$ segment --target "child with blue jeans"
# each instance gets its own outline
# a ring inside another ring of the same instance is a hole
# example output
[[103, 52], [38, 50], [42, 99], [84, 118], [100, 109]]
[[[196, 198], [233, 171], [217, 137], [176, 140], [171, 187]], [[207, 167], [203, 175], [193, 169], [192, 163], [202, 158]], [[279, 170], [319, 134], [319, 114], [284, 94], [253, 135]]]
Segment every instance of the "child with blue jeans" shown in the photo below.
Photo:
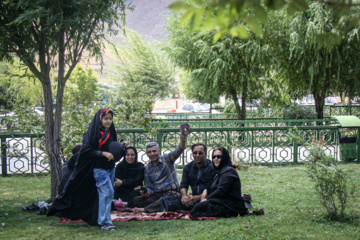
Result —
[[64, 185], [64, 189], [61, 194], [53, 202], [47, 213], [48, 216], [55, 216], [68, 218], [74, 220], [79, 219], [83, 220], [92, 226], [99, 226], [102, 230], [111, 231], [115, 230], [111, 220], [111, 203], [113, 198], [114, 172], [115, 162], [120, 160], [124, 153], [124, 148], [128, 146], [130, 142], [125, 142], [121, 144], [117, 142], [117, 137], [113, 121], [113, 112], [107, 109], [102, 109], [97, 112], [89, 126], [87, 131], [83, 138], [82, 145], [78, 158], [76, 160], [73, 171]]
[[[115, 132], [113, 122], [113, 115], [112, 111], [108, 110], [100, 110], [100, 128], [99, 151], [99, 155], [102, 157], [97, 159], [94, 164], [93, 171], [94, 176], [96, 183], [98, 194], [99, 201], [98, 216], [98, 223], [99, 227], [103, 230], [111, 231], [115, 229], [111, 219], [111, 204], [113, 199], [114, 193], [114, 182], [115, 176], [114, 172], [115, 162], [114, 155], [110, 153], [109, 146], [110, 141], [116, 141], [116, 135], [110, 133]], [[129, 145], [129, 142], [125, 142], [121, 147], [123, 149]], [[116, 159], [117, 161], [120, 159]]]

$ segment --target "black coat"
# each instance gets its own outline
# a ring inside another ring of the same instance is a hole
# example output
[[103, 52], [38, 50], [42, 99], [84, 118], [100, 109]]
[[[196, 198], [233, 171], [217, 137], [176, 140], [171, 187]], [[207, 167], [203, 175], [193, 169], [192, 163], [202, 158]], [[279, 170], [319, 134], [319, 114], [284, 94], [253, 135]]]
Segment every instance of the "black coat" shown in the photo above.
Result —
[[244, 200], [241, 196], [241, 184], [239, 176], [235, 169], [233, 168], [229, 153], [224, 147], [222, 153], [222, 158], [220, 164], [218, 168], [214, 167], [217, 171], [217, 172], [213, 179], [210, 183], [207, 188], [207, 202], [196, 203], [207, 207], [194, 206], [193, 210], [189, 213], [193, 216], [196, 217], [208, 216], [206, 217], [235, 217], [239, 215], [244, 215], [248, 214], [248, 210], [245, 206]]
[[[48, 210], [47, 215], [50, 216], [55, 216], [68, 218], [74, 220], [81, 219], [93, 226], [98, 225], [97, 221], [98, 215], [98, 194], [95, 180], [93, 174], [94, 162], [102, 159], [99, 140], [100, 140], [100, 116], [103, 110], [99, 110], [94, 117], [83, 139], [82, 146], [80, 153], [73, 170], [69, 178], [64, 187], [63, 193], [56, 198]], [[106, 151], [109, 141], [116, 141], [117, 139], [116, 133], [113, 123], [109, 129], [110, 137], [101, 150]]]

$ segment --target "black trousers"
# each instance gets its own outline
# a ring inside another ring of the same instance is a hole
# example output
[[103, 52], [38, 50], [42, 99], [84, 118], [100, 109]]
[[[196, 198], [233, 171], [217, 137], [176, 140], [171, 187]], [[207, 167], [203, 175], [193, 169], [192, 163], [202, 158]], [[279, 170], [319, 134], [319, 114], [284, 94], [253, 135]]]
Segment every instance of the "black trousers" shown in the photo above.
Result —
[[180, 194], [179, 192], [171, 191], [166, 191], [164, 192], [156, 192], [148, 197], [146, 197], [138, 196], [134, 198], [134, 207], [143, 208], [145, 209], [145, 212], [151, 213], [156, 212], [160, 212], [161, 210], [161, 199], [162, 197], [175, 196], [179, 196]]

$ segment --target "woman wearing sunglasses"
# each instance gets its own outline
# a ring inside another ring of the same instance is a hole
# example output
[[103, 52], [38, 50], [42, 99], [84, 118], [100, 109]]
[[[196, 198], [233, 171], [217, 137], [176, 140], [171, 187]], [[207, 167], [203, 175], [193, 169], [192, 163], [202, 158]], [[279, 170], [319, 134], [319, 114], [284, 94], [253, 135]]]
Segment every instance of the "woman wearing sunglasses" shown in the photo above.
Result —
[[241, 184], [240, 179], [235, 169], [232, 165], [229, 153], [226, 148], [220, 147], [216, 147], [212, 153], [212, 161], [213, 165], [216, 170], [216, 173], [213, 179], [208, 186], [203, 192], [201, 197], [201, 201], [194, 206], [193, 209], [189, 212], [192, 217], [235, 217], [239, 215], [245, 215], [250, 213], [245, 206], [244, 200], [241, 196]]

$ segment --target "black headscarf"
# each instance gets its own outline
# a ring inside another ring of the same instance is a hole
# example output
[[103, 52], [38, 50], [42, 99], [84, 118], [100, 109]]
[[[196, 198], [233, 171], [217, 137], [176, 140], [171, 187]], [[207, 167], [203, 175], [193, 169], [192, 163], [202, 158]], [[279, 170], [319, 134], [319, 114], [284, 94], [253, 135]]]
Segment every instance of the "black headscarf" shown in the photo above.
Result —
[[222, 151], [222, 156], [220, 164], [218, 169], [215, 166], [213, 162], [214, 170], [215, 168], [218, 172], [219, 171], [225, 167], [230, 166], [232, 166], [232, 162], [230, 156], [230, 155], [227, 149], [223, 147], [218, 147], [213, 150], [212, 155], [213, 156], [215, 151], [219, 150]]
[[89, 147], [100, 151], [100, 147], [101, 131], [109, 131], [110, 135], [111, 136], [113, 141], [117, 141], [117, 136], [115, 128], [113, 122], [111, 125], [109, 129], [104, 129], [101, 124], [101, 118], [107, 114], [107, 113], [111, 113], [113, 115], [113, 111], [106, 109], [100, 109], [95, 115], [89, 126], [87, 131], [83, 139], [82, 147], [81, 152], [86, 151]]
[[89, 126], [87, 131], [84, 136], [80, 153], [80, 157], [78, 159], [77, 165], [81, 164], [81, 159], [85, 160], [88, 158], [87, 153], [91, 152], [93, 150], [100, 150], [101, 132], [107, 131], [110, 136], [111, 136], [113, 141], [117, 141], [117, 136], [115, 128], [113, 122], [111, 125], [109, 129], [104, 129], [104, 128], [101, 124], [101, 118], [108, 113], [110, 113], [113, 115], [113, 111], [106, 109], [102, 109], [98, 110], [91, 122]]
[[[125, 154], [123, 159], [119, 164], [122, 172], [125, 172], [129, 174], [130, 175], [135, 174], [144, 170], [144, 166], [143, 164], [138, 162], [138, 155], [137, 151], [135, 147], [127, 147], [125, 150]], [[134, 163], [130, 164], [125, 160], [128, 150], [133, 150], [135, 153], [135, 159]]]

